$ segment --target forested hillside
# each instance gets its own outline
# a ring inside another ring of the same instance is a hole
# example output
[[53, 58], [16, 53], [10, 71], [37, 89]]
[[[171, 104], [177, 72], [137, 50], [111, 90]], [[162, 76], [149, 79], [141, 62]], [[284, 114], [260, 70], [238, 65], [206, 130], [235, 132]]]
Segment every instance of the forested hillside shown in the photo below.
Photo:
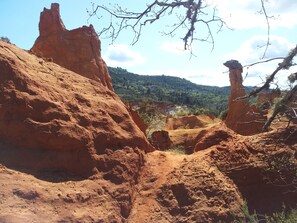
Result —
[[227, 108], [227, 104], [229, 92], [229, 87], [221, 87], [197, 85], [185, 79], [163, 75], [161, 76], [148, 76], [133, 74], [124, 69], [108, 67], [112, 80], [114, 89], [123, 101], [134, 102], [146, 101], [161, 102], [179, 105], [185, 105], [194, 110], [200, 111], [203, 110], [218, 115]]

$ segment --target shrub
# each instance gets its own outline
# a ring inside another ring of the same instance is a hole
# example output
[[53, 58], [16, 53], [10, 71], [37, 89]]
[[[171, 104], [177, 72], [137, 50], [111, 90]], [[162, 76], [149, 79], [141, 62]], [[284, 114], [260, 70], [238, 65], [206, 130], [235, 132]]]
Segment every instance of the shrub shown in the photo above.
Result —
[[274, 213], [270, 216], [266, 215], [261, 215], [255, 212], [250, 214], [247, 203], [245, 202], [242, 207], [242, 209], [241, 216], [234, 216], [235, 219], [241, 219], [239, 220], [234, 220], [233, 223], [257, 223], [261, 222], [270, 223], [293, 223], [297, 222], [297, 209], [290, 209], [292, 210], [286, 212], [285, 209], [286, 209], [284, 206], [282, 211]]
[[294, 154], [281, 154], [278, 156], [271, 156], [271, 155], [264, 158], [264, 161], [266, 161], [268, 165], [265, 171], [268, 173], [266, 179], [268, 182], [280, 187], [285, 188], [289, 191], [293, 191], [297, 193], [297, 163]]
[[7, 37], [0, 37], [1, 40], [7, 42], [7, 43], [11, 43], [9, 38]]

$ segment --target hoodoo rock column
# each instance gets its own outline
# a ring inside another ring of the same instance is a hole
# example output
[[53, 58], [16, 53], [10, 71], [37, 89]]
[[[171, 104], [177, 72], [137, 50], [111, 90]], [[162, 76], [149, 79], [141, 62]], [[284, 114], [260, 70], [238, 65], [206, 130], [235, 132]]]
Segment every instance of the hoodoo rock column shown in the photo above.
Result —
[[230, 91], [230, 95], [228, 105], [228, 113], [224, 123], [228, 126], [227, 127], [242, 135], [251, 135], [256, 134], [261, 132], [266, 119], [262, 111], [258, 109], [255, 105], [250, 105], [247, 99], [238, 99], [246, 94], [244, 87], [242, 83], [243, 82], [242, 75], [242, 65], [236, 60], [230, 60], [226, 62], [225, 61], [224, 65], [229, 68], [229, 75], [231, 87]]

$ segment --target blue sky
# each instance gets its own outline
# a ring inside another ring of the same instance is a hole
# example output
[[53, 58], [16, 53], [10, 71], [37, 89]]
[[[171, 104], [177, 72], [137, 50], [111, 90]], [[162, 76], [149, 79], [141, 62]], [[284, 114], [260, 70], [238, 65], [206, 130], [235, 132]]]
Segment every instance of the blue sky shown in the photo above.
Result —
[[[217, 34], [214, 26], [214, 37], [215, 43], [213, 51], [211, 44], [197, 41], [193, 44], [193, 52], [195, 56], [191, 57], [189, 51], [182, 51], [183, 43], [181, 39], [185, 33], [178, 33], [173, 37], [164, 36], [160, 33], [175, 20], [175, 13], [170, 17], [165, 17], [158, 23], [144, 27], [140, 40], [132, 46], [132, 32], [128, 31], [122, 32], [118, 39], [112, 44], [110, 39], [100, 37], [103, 58], [109, 66], [119, 66], [135, 73], [147, 75], [159, 75], [163, 74], [185, 78], [197, 84], [223, 86], [229, 85], [227, 69], [222, 65], [226, 60], [237, 59], [244, 65], [258, 61], [263, 56], [264, 48], [258, 48], [259, 45], [267, 40], [267, 28], [264, 16], [257, 13], [261, 8], [261, 0], [247, 0], [243, 1], [233, 0], [207, 0], [208, 3], [217, 6], [219, 13], [233, 30], [225, 29]], [[30, 49], [39, 33], [38, 28], [39, 16], [44, 7], [49, 8], [52, 1], [47, 0], [37, 1], [32, 1], [0, 0], [0, 7], [0, 36], [8, 37], [11, 42], [24, 49]], [[267, 52], [266, 58], [285, 56], [289, 50], [297, 44], [297, 21], [296, 17], [297, 1], [287, 0], [271, 0], [266, 4], [267, 13], [275, 18], [270, 20], [271, 32], [270, 40], [271, 44]], [[100, 30], [109, 23], [110, 17], [106, 14], [102, 14], [102, 19], [93, 18], [89, 20], [86, 10], [91, 8], [91, 1], [73, 0], [56, 0], [60, 5], [60, 11], [62, 19], [67, 29], [73, 29], [86, 25], [93, 24], [96, 30]], [[249, 73], [243, 84], [255, 86], [262, 83], [266, 75], [272, 73], [279, 61], [256, 66], [244, 71], [243, 75]], [[94, 0], [92, 2], [103, 4], [109, 7], [116, 3], [132, 11], [141, 11], [149, 0], [140, 1], [136, 0], [123, 1], [117, 0], [104, 1]], [[278, 83], [286, 86], [286, 73], [278, 74]], [[201, 26], [197, 26], [198, 32], [203, 34], [206, 30]], [[296, 72], [295, 66], [287, 73]]]

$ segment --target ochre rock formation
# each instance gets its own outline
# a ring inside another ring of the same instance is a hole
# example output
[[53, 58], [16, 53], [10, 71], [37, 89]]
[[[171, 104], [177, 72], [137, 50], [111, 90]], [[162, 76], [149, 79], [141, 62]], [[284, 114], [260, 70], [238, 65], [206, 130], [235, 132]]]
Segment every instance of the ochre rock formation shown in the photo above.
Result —
[[114, 92], [105, 87], [99, 82], [84, 77], [59, 66], [51, 62], [47, 62], [12, 45], [0, 41], [0, 68], [1, 72], [0, 83], [0, 136], [1, 142], [7, 144], [7, 151], [6, 155], [12, 157], [3, 160], [17, 165], [39, 170], [43, 169], [62, 170], [86, 176], [91, 174], [96, 169], [97, 161], [107, 148], [113, 151], [121, 149], [127, 146], [145, 151], [153, 151], [152, 147], [134, 122], [125, 106]]
[[[50, 10], [45, 9], [41, 14], [40, 27], [40, 35], [29, 53], [0, 40], [0, 164], [15, 169], [20, 169], [25, 172], [41, 178], [35, 185], [43, 185], [50, 192], [44, 193], [40, 190], [30, 189], [28, 185], [32, 186], [32, 180], [21, 190], [18, 183], [16, 187], [2, 188], [11, 197], [16, 197], [16, 202], [29, 201], [39, 204], [26, 211], [26, 215], [19, 214], [12, 215], [20, 209], [0, 207], [4, 212], [0, 214], [0, 222], [26, 222], [30, 221], [45, 222], [47, 218], [52, 222], [68, 221], [91, 222], [125, 222], [132, 208], [134, 189], [139, 177], [140, 171], [144, 164], [144, 153], [154, 150], [143, 133], [135, 123], [131, 113], [114, 92], [106, 66], [100, 55], [100, 42], [92, 26], [84, 27], [70, 31], [66, 30], [60, 17], [58, 4], [53, 4]], [[56, 181], [82, 180], [87, 177], [91, 178], [96, 181], [97, 187], [91, 182], [73, 183], [72, 187], [78, 186], [77, 191], [63, 186], [58, 187], [61, 192], [57, 193], [50, 191]], [[49, 207], [47, 201], [54, 203], [57, 208], [53, 213]], [[106, 204], [99, 208], [88, 208], [99, 204]], [[42, 215], [36, 214], [35, 210], [46, 213]], [[12, 206], [14, 201], [5, 198]], [[21, 181], [26, 182], [25, 174]], [[84, 187], [88, 188], [89, 192], [84, 191]], [[4, 179], [9, 181], [5, 173]], [[40, 201], [40, 196], [46, 200]], [[83, 209], [79, 213], [75, 211]], [[46, 185], [43, 180], [48, 181]]]
[[[167, 173], [166, 181], [160, 188], [157, 193], [157, 197], [158, 205], [156, 209], [161, 211], [150, 214], [152, 220], [151, 222], [207, 222], [232, 222], [233, 216], [231, 215], [239, 215], [243, 200], [239, 192], [233, 182], [221, 172], [217, 168], [212, 162], [207, 155], [200, 154], [200, 155], [195, 154], [189, 157], [184, 156], [182, 162], [180, 161], [175, 164], [175, 168], [168, 174]], [[172, 158], [172, 162], [177, 161]]]
[[[283, 211], [283, 206], [296, 208], [296, 190], [294, 183], [280, 187], [266, 180], [273, 180], [279, 175], [274, 173], [273, 178], [267, 173], [268, 159], [288, 157], [296, 161], [297, 137], [296, 125], [292, 124], [289, 128], [282, 128], [253, 136], [242, 136], [227, 128], [224, 124], [211, 127], [214, 123], [205, 128], [169, 130], [163, 135], [174, 144], [184, 143], [194, 148], [189, 155], [155, 151], [133, 120], [131, 114], [113, 91], [103, 85], [101, 81], [90, 79], [41, 58], [28, 53], [10, 44], [0, 41], [0, 199], [0, 222], [117, 222], [130, 223], [141, 222], [145, 223], [184, 222], [221, 222], [244, 221], [242, 214], [242, 206], [245, 199], [250, 209], [262, 215]], [[283, 169], [280, 181], [288, 182], [292, 181], [290, 170]], [[65, 29], [60, 19], [52, 21], [58, 25], [53, 31]], [[294, 163], [289, 163], [291, 169]]]
[[226, 128], [222, 128], [221, 125], [219, 125], [204, 131], [203, 134], [196, 142], [195, 148], [194, 150], [195, 152], [206, 149], [214, 145], [219, 145], [227, 141], [231, 138], [234, 133], [232, 130]]
[[[34, 176], [5, 167], [2, 162], [4, 153], [0, 154], [1, 161], [0, 170], [0, 180], [1, 184], [0, 223], [18, 222], [123, 222], [130, 223], [141, 222], [145, 223], [182, 222], [192, 223], [201, 222], [244, 222], [245, 220], [242, 215], [242, 203], [246, 200], [250, 209], [262, 215], [283, 211], [283, 206], [296, 208], [296, 193], [292, 184], [280, 186], [269, 182], [269, 174], [267, 174], [267, 164], [263, 158], [269, 156], [273, 161], [274, 157], [295, 156], [297, 136], [291, 134], [296, 127], [282, 131], [274, 131], [254, 136], [241, 136], [223, 125], [219, 125], [209, 129], [203, 134], [202, 141], [209, 142], [213, 139], [217, 139], [215, 143], [210, 143], [201, 150], [189, 155], [177, 154], [159, 151], [148, 153], [144, 156], [130, 148], [115, 151], [107, 150], [98, 162], [103, 178], [99, 177], [88, 179], [76, 178], [70, 175], [48, 174], [40, 173]], [[137, 184], [131, 187], [130, 183], [137, 179]], [[281, 178], [287, 182], [291, 178]], [[132, 180], [127, 183], [124, 178]]]
[[242, 97], [246, 95], [243, 84], [242, 73], [242, 65], [238, 61], [234, 60], [230, 60], [223, 64], [229, 68], [229, 75], [231, 86], [231, 91], [228, 104], [228, 113], [225, 122], [228, 127], [238, 133], [244, 135], [251, 135], [256, 134], [261, 132], [266, 119], [262, 111], [258, 109], [255, 105], [251, 106], [248, 101], [249, 100], [244, 99], [238, 100], [241, 96]]
[[138, 111], [133, 110], [133, 109], [128, 103], [126, 106], [128, 110], [129, 111], [131, 116], [135, 123], [144, 134], [146, 135], [146, 132], [147, 126], [139, 114]]
[[[207, 123], [206, 123], [200, 118], [203, 116], [188, 115], [190, 116], [185, 116], [173, 118], [168, 118], [166, 122], [166, 125], [164, 129], [168, 130], [183, 129], [192, 129], [205, 127]], [[205, 117], [207, 117], [206, 115]]]
[[185, 153], [190, 154], [193, 152], [193, 148], [195, 148], [195, 146], [198, 140], [200, 140], [204, 135], [208, 127], [206, 128], [188, 129], [184, 129], [170, 130], [169, 132], [169, 136], [172, 142], [172, 145], [175, 146], [179, 146], [184, 148]]
[[[292, 157], [297, 149], [296, 145], [297, 139], [296, 135], [290, 135], [292, 129], [279, 129], [272, 132], [260, 134], [256, 136], [242, 136], [237, 134], [223, 125], [210, 129], [203, 139], [204, 142], [211, 142], [214, 137], [218, 141], [209, 147], [205, 146], [201, 152], [210, 157], [214, 165], [234, 182], [242, 196], [247, 202], [249, 208], [252, 212], [256, 211], [258, 214], [263, 215], [282, 211], [284, 206], [296, 207], [296, 203], [297, 195], [293, 184], [291, 184], [292, 180], [291, 170], [278, 166], [277, 161], [285, 157]], [[280, 177], [279, 173], [273, 172], [269, 172], [269, 167], [274, 168], [282, 168], [282, 175], [283, 179], [275, 180], [276, 178]], [[290, 163], [284, 163], [279, 165], [293, 165], [293, 158]], [[198, 143], [196, 147], [202, 148], [203, 143]], [[274, 162], [269, 164], [269, 160]]]
[[[140, 171], [144, 164], [144, 152], [148, 152], [154, 149], [147, 140], [143, 132], [137, 127], [125, 105], [121, 101], [117, 95], [99, 82], [82, 76], [51, 62], [46, 61], [0, 40], [0, 164], [13, 168], [20, 168], [31, 174], [44, 176], [44, 172], [64, 174], [68, 176], [92, 177], [101, 181], [98, 185], [98, 189], [85, 195], [81, 198], [71, 192], [69, 196], [65, 194], [55, 199], [65, 203], [73, 203], [73, 207], [81, 207], [89, 202], [109, 203], [100, 209], [104, 214], [95, 216], [93, 212], [87, 215], [93, 217], [98, 221], [111, 222], [116, 220], [121, 223], [129, 214], [132, 204], [133, 188], [138, 179]], [[12, 192], [21, 199], [30, 200], [39, 199], [39, 192], [25, 190]], [[8, 217], [5, 221], [7, 212], [0, 219], [1, 223], [14, 221], [27, 222], [27, 217], [15, 218]], [[59, 215], [54, 214], [56, 221], [72, 218], [80, 219], [71, 215], [63, 216], [63, 208], [59, 209]], [[61, 176], [53, 175], [47, 180], [54, 181]], [[89, 222], [89, 217], [82, 216], [81, 222]], [[33, 218], [38, 222], [42, 221], [41, 217], [37, 215]], [[94, 196], [96, 190], [100, 194]], [[108, 213], [112, 213], [111, 217]]]
[[172, 142], [169, 136], [169, 132], [164, 130], [160, 130], [152, 133], [150, 141], [151, 141], [152, 145], [156, 146], [154, 147], [160, 150], [167, 150], [172, 146]]
[[180, 149], [184, 151], [184, 153], [189, 154], [193, 153], [196, 144], [198, 140], [199, 140], [203, 137], [205, 133], [208, 128], [198, 128], [196, 129], [186, 129], [166, 130], [156, 131], [152, 133], [151, 140], [150, 138], [151, 143], [156, 149], [165, 151], [169, 149], [179, 148]]
[[[85, 179], [75, 176], [59, 172], [53, 172], [53, 168], [47, 172], [39, 171], [28, 174], [28, 170], [20, 172], [0, 165], [0, 177], [1, 187], [0, 194], [1, 198], [0, 207], [0, 223], [42, 222], [46, 223], [57, 222], [125, 222], [130, 212], [133, 202], [134, 186], [138, 179], [140, 171], [144, 164], [143, 155], [140, 150], [137, 151], [127, 147], [121, 150], [110, 151], [102, 156], [97, 162], [100, 170], [104, 173], [102, 176], [98, 175]], [[0, 150], [1, 159], [0, 164], [6, 164], [2, 161], [7, 157], [6, 153]], [[56, 151], [57, 156], [63, 155], [63, 151]], [[49, 156], [48, 159], [54, 159], [58, 161], [55, 156]], [[77, 159], [77, 165], [82, 167], [80, 162], [81, 160]], [[47, 152], [43, 150], [43, 156], [48, 156]], [[17, 159], [21, 160], [18, 154], [15, 154]], [[26, 159], [31, 156], [26, 156], [21, 159]], [[40, 162], [37, 160], [30, 160], [33, 162]], [[29, 151], [33, 157], [33, 151]], [[19, 153], [24, 154], [20, 149]], [[47, 161], [44, 158], [40, 161]]]
[[208, 128], [218, 123], [218, 119], [216, 119], [211, 115], [189, 115], [191, 116], [186, 116], [171, 118], [167, 118], [165, 126], [162, 131], [157, 131], [153, 132], [151, 139], [151, 143], [160, 150], [166, 150], [176, 147], [183, 148], [186, 154], [192, 153], [198, 140], [200, 140], [203, 135]]
[[81, 75], [100, 82], [109, 89], [113, 90], [110, 76], [105, 63], [101, 57], [101, 43], [92, 25], [79, 28], [70, 31], [66, 29], [60, 17], [59, 4], [53, 3], [49, 9], [44, 8], [40, 15], [39, 30], [40, 34], [32, 47], [31, 52], [38, 56], [52, 61], [60, 65]]

